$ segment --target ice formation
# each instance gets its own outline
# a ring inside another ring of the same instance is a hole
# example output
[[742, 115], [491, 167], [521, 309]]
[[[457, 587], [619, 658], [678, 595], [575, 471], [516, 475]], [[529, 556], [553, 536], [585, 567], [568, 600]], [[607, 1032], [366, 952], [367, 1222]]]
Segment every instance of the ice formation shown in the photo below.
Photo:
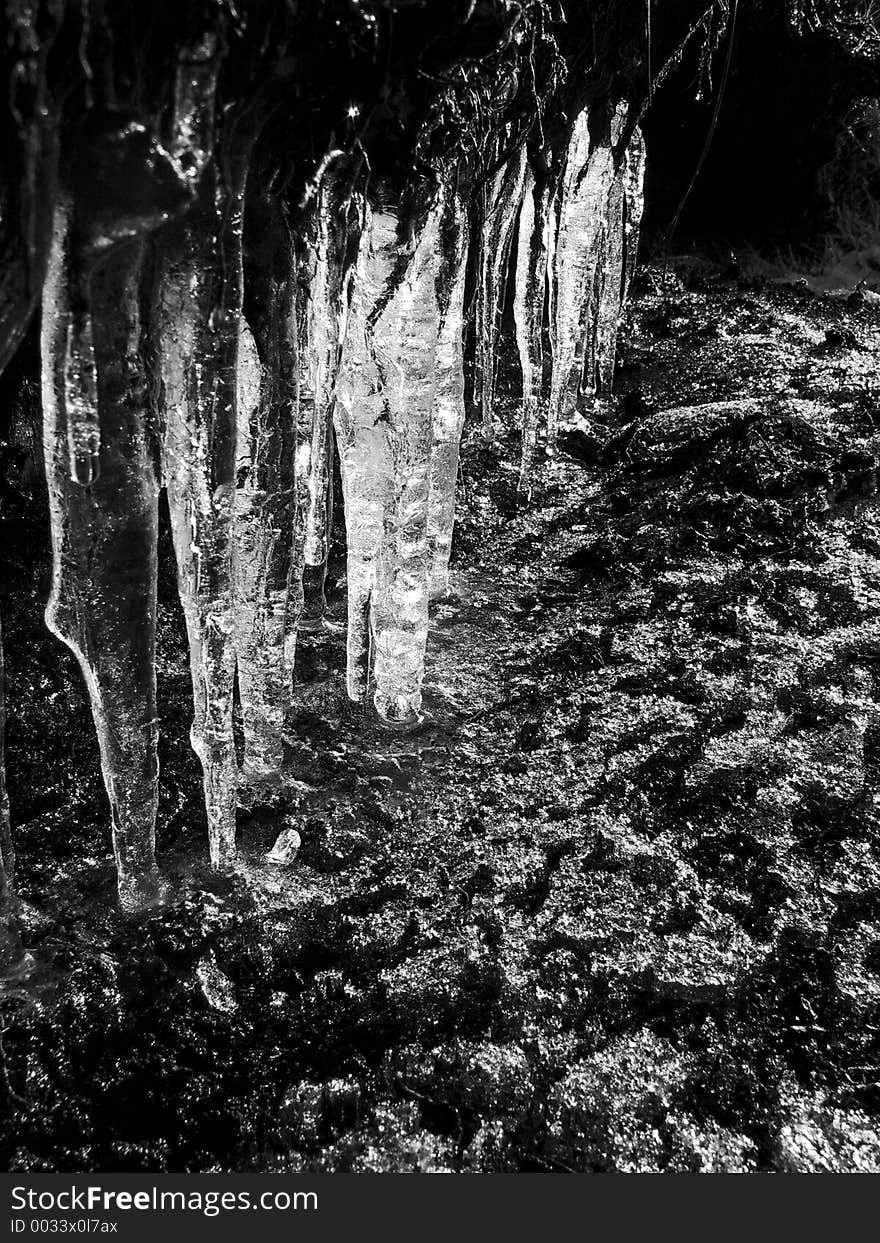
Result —
[[627, 301], [636, 266], [644, 202], [644, 188], [646, 161], [646, 152], [644, 139], [640, 129], [636, 128], [625, 152], [623, 169], [624, 199], [624, 271], [622, 294], [622, 304]]
[[510, 253], [524, 191], [527, 165], [525, 147], [520, 147], [504, 161], [491, 178], [481, 185], [479, 210], [481, 230], [478, 240], [478, 283], [476, 305], [476, 365], [479, 405], [481, 410], [484, 435], [490, 439], [494, 436], [494, 413], [498, 339], [506, 292]]
[[375, 682], [374, 703], [380, 719], [393, 727], [408, 727], [419, 719], [427, 631], [429, 577], [427, 523], [438, 338], [440, 322], [437, 288], [441, 201], [405, 214], [393, 200], [368, 209], [354, 280], [335, 414], [344, 495], [348, 550], [348, 636], [347, 681], [350, 698], [359, 701], [366, 697], [371, 667]]
[[555, 287], [554, 314], [550, 324], [553, 358], [552, 380], [547, 422], [548, 443], [553, 444], [560, 419], [576, 410], [586, 372], [591, 376], [595, 365], [595, 333], [598, 307], [597, 282], [601, 282], [600, 261], [606, 227], [608, 197], [614, 178], [613, 152], [609, 143], [591, 144], [588, 112], [584, 110], [577, 116], [569, 144], [560, 197], [558, 230], [552, 274]]
[[[352, 700], [371, 699], [381, 723], [405, 729], [420, 720], [430, 599], [448, 595], [460, 444], [465, 418], [466, 285], [473, 292], [475, 401], [486, 438], [495, 434], [497, 353], [509, 278], [524, 382], [520, 495], [529, 493], [540, 417], [546, 411], [549, 440], [583, 395], [611, 384], [621, 302], [631, 279], [640, 217], [644, 153], [639, 135], [622, 151], [625, 110], [594, 104], [576, 118], [563, 159], [556, 143], [569, 127], [560, 75], [541, 104], [540, 153], [523, 127], [520, 90], [528, 40], [503, 23], [481, 51], [493, 66], [443, 78], [388, 60], [402, 83], [394, 102], [370, 52], [352, 79], [365, 99], [339, 114], [335, 81], [327, 89], [289, 49], [304, 32], [299, 6], [185, 5], [158, 23], [105, 4], [75, 12], [65, 35], [64, 6], [12, 5], [6, 45], [14, 159], [1, 152], [0, 371], [14, 349], [40, 296], [44, 441], [54, 560], [47, 624], [76, 655], [85, 677], [109, 800], [122, 906], [137, 911], [164, 898], [154, 844], [158, 786], [155, 650], [159, 492], [165, 486], [193, 679], [192, 743], [202, 765], [211, 861], [223, 869], [234, 863], [236, 806], [247, 788], [284, 781], [285, 725], [294, 707], [297, 630], [323, 626], [335, 450], [339, 451], [348, 545], [347, 688]], [[11, 854], [4, 801], [0, 850], [0, 966], [20, 952], [12, 919]], [[58, 33], [80, 40], [71, 74], [51, 83], [51, 48]], [[239, 772], [233, 726], [236, 679], [242, 708], [243, 758]], [[293, 827], [284, 859], [293, 859], [298, 838]], [[142, 33], [142, 62], [128, 48]], [[405, 28], [417, 49], [419, 22]]]
[[80, 136], [57, 197], [48, 270], [43, 291], [41, 343], [44, 439], [54, 561], [53, 586], [46, 613], [48, 627], [73, 650], [83, 670], [97, 732], [104, 781], [109, 799], [122, 908], [133, 911], [160, 901], [165, 891], [156, 866], [154, 838], [158, 788], [155, 628], [160, 441], [152, 404], [142, 281], [149, 235], [189, 207], [197, 180], [211, 153], [190, 146], [212, 104], [218, 64], [209, 42], [202, 60], [185, 48], [177, 68], [171, 143], [164, 147], [147, 125], [127, 114], [96, 107]]
[[[42, 292], [50, 248], [59, 158], [58, 98], [47, 69], [60, 19], [59, 10], [49, 12], [32, 3], [6, 6], [7, 27], [4, 36], [6, 83], [5, 100], [9, 110], [0, 162], [0, 375], [22, 341]], [[28, 963], [18, 925], [14, 880], [15, 864], [5, 777], [5, 671], [0, 630], [0, 981], [25, 974]]]
[[634, 208], [641, 216], [640, 134], [621, 152], [620, 147], [628, 110], [624, 102], [616, 107], [611, 126], [611, 141], [614, 164], [614, 175], [609, 189], [598, 260], [594, 372], [585, 373], [582, 392], [610, 393], [613, 384], [618, 331], [627, 285], [627, 268], [630, 261], [629, 252], [638, 242], [638, 224], [633, 231], [629, 208]]
[[456, 184], [449, 190], [441, 216], [436, 283], [439, 318], [434, 380], [435, 386], [430, 464], [428, 518], [429, 592], [432, 599], [442, 598], [449, 593], [449, 566], [454, 525], [460, 442], [465, 419], [464, 331], [464, 304], [469, 238], [468, 203], [461, 186]]
[[559, 421], [576, 410], [580, 397], [611, 390], [619, 320], [635, 259], [641, 215], [644, 165], [643, 141], [638, 130], [625, 151], [619, 148], [627, 113], [626, 103], [620, 103], [603, 127], [601, 113], [595, 118], [586, 110], [577, 115], [568, 147], [558, 206], [558, 228], [550, 268], [552, 289], [550, 323], [553, 363], [547, 426], [548, 443], [553, 443]]
[[246, 781], [276, 773], [282, 765], [284, 720], [292, 705], [293, 665], [297, 623], [302, 607], [302, 572], [301, 541], [295, 540], [296, 494], [294, 463], [297, 446], [295, 406], [297, 364], [294, 325], [294, 247], [279, 199], [261, 192], [248, 197], [246, 323], [239, 338], [237, 392], [237, 461], [234, 523], [233, 572], [236, 658], [244, 737], [243, 777]]
[[162, 385], [165, 478], [177, 564], [179, 591], [188, 633], [194, 702], [191, 742], [202, 764], [211, 861], [220, 868], [234, 862], [237, 771], [233, 733], [233, 696], [236, 659], [232, 565], [237, 433], [237, 368], [242, 295], [242, 216], [247, 160], [244, 152], [223, 178], [213, 169], [207, 174], [197, 205], [185, 220], [163, 239], [156, 328]]
[[61, 6], [38, 5], [32, 2], [4, 6], [5, 25], [3, 50], [9, 72], [4, 92], [9, 111], [0, 163], [0, 277], [0, 375], [21, 342], [41, 295], [53, 226], [53, 214], [61, 146], [59, 116], [64, 87], [53, 81], [49, 68], [63, 16]]
[[301, 233], [299, 299], [296, 310], [299, 348], [297, 404], [298, 437], [296, 467], [303, 538], [303, 596], [302, 629], [315, 629], [321, 625], [326, 605], [324, 592], [332, 526], [333, 426], [333, 404], [346, 322], [352, 253], [357, 244], [360, 227], [359, 197], [354, 193], [350, 163], [339, 151], [330, 152], [316, 176]]
[[[91, 274], [89, 296], [95, 334], [86, 341], [71, 330], [71, 267], [79, 260], [71, 244], [70, 209], [63, 203], [59, 206], [43, 301], [42, 338], [44, 435], [54, 557], [54, 582], [45, 617], [51, 630], [73, 650], [83, 670], [96, 726], [103, 774], [110, 803], [121, 902], [128, 910], [151, 904], [162, 895], [154, 850], [158, 768], [155, 663], [156, 564], [158, 476], [155, 430], [148, 415], [139, 291], [143, 244], [138, 242], [118, 248]], [[72, 472], [69, 448], [70, 404], [83, 400], [83, 390], [75, 384], [71, 394], [71, 350], [80, 346], [89, 352], [80, 369], [94, 367], [92, 426], [100, 424], [99, 460], [88, 473], [88, 487], [79, 471]]]
[[515, 273], [514, 310], [517, 344], [522, 374], [523, 397], [521, 458], [518, 491], [525, 497], [529, 491], [543, 390], [544, 368], [544, 322], [553, 229], [554, 183], [549, 173], [536, 171], [528, 166], [519, 218]]

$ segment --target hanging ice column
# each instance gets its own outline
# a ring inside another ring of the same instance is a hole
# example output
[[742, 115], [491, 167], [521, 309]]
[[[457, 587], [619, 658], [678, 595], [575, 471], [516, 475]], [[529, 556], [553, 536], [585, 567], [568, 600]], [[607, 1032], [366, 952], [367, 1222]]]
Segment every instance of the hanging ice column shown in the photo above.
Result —
[[163, 889], [155, 863], [154, 843], [158, 772], [155, 672], [155, 638], [158, 444], [149, 402], [139, 291], [145, 236], [187, 205], [192, 196], [188, 178], [144, 125], [106, 113], [96, 118], [71, 163], [70, 179], [56, 209], [54, 234], [43, 298], [41, 346], [45, 453], [54, 559], [54, 581], [45, 617], [50, 628], [74, 652], [83, 670], [97, 732], [103, 775], [110, 803], [120, 899], [124, 909], [136, 910], [161, 900]]
[[575, 411], [580, 397], [611, 389], [619, 318], [635, 260], [643, 190], [644, 156], [641, 134], [636, 133], [626, 153], [617, 149], [626, 118], [626, 104], [619, 104], [613, 113], [602, 137], [595, 143], [591, 137], [590, 119], [586, 110], [577, 117], [569, 144], [560, 197], [558, 230], [550, 267], [552, 313], [550, 319], [553, 371], [548, 417], [548, 443], [554, 443], [559, 420]]
[[233, 693], [236, 659], [232, 564], [237, 432], [237, 371], [242, 302], [242, 231], [244, 192], [253, 133], [237, 135], [230, 119], [222, 171], [215, 162], [207, 169], [197, 203], [182, 223], [169, 230], [163, 241], [156, 325], [165, 430], [165, 476], [178, 573], [178, 585], [188, 633], [194, 702], [191, 742], [202, 764], [211, 861], [215, 867], [231, 867], [235, 857], [235, 814], [238, 778], [233, 736]]
[[[73, 650], [84, 672], [96, 727], [104, 779], [110, 801], [120, 899], [124, 909], [134, 910], [160, 900], [162, 890], [155, 862], [154, 844], [158, 773], [155, 650], [157, 503], [156, 443], [151, 438], [141, 351], [141, 327], [138, 300], [142, 245], [127, 246], [98, 270], [91, 280], [90, 311], [95, 327], [85, 338], [75, 328], [69, 302], [69, 225], [67, 211], [60, 209], [44, 295], [42, 341], [46, 465], [54, 556], [54, 583], [46, 614], [48, 627]], [[97, 429], [86, 459], [83, 441], [68, 439], [70, 420], [83, 418], [84, 390], [76, 380], [89, 374], [92, 387], [89, 425]], [[87, 465], [90, 484], [81, 483]]]
[[508, 158], [481, 190], [480, 222], [481, 232], [478, 241], [478, 282], [476, 304], [476, 394], [482, 417], [483, 433], [488, 440], [494, 437], [494, 409], [498, 338], [505, 299], [510, 252], [524, 191], [526, 171], [526, 152], [523, 146]]
[[303, 213], [304, 223], [300, 238], [299, 271], [300, 278], [296, 312], [298, 331], [297, 449], [296, 468], [300, 521], [304, 531], [303, 602], [301, 629], [312, 630], [321, 627], [326, 605], [324, 592], [332, 527], [333, 427], [333, 401], [346, 322], [353, 255], [356, 250], [361, 224], [360, 196], [353, 193], [351, 160], [335, 150], [322, 163]]
[[[8, 6], [5, 53], [9, 67], [6, 101], [15, 131], [5, 134], [0, 155], [0, 267], [0, 371], [1, 375], [24, 337], [42, 290], [50, 247], [59, 158], [59, 103], [51, 88], [48, 70], [54, 40], [64, 15], [56, 8], [51, 14], [33, 5]], [[19, 978], [27, 971], [29, 961], [19, 932], [14, 884], [14, 857], [5, 780], [5, 673], [0, 629], [0, 981]]]
[[544, 364], [544, 319], [547, 300], [548, 267], [552, 251], [554, 180], [546, 170], [536, 172], [530, 165], [527, 170], [518, 228], [515, 275], [514, 312], [517, 342], [523, 381], [522, 442], [518, 493], [524, 499], [529, 493], [543, 390]]
[[284, 720], [291, 706], [296, 629], [302, 606], [302, 528], [295, 523], [296, 495], [294, 478], [296, 359], [293, 325], [293, 245], [279, 200], [267, 193], [255, 193], [248, 198], [246, 283], [248, 324], [241, 334], [238, 362], [237, 486], [235, 496], [233, 567], [236, 654], [244, 733], [243, 781], [263, 779], [277, 772], [282, 765]]
[[637, 259], [644, 203], [644, 187], [646, 167], [646, 151], [644, 139], [640, 129], [636, 128], [625, 152], [622, 172], [624, 191], [624, 273], [622, 295], [622, 304], [626, 304], [634, 275]]
[[610, 393], [613, 386], [618, 332], [622, 313], [634, 270], [642, 212], [644, 173], [644, 145], [640, 130], [636, 130], [626, 150], [619, 149], [628, 110], [626, 103], [620, 103], [615, 111], [611, 126], [611, 139], [614, 157], [614, 177], [608, 195], [606, 225], [602, 237], [599, 270], [595, 362], [594, 371], [585, 370], [582, 391], [586, 394], [593, 392]]
[[430, 562], [430, 595], [432, 599], [442, 598], [449, 593], [449, 566], [454, 525], [460, 442], [465, 419], [464, 334], [464, 301], [469, 235], [467, 201], [457, 184], [446, 198], [440, 228], [437, 278], [436, 282], [439, 316], [439, 327], [435, 371], [435, 392], [433, 413], [428, 522], [428, 539]]
[[606, 228], [608, 196], [614, 180], [613, 153], [609, 142], [591, 146], [588, 111], [582, 111], [576, 119], [568, 148], [560, 198], [559, 221], [551, 279], [555, 282], [554, 313], [550, 326], [553, 360], [552, 382], [547, 423], [548, 444], [554, 444], [559, 420], [576, 409], [586, 368], [594, 368], [597, 306], [597, 279], [601, 284], [602, 240]]
[[436, 282], [441, 204], [434, 202], [421, 216], [403, 220], [397, 204], [381, 204], [367, 214], [356, 271], [335, 415], [343, 481], [348, 545], [348, 693], [357, 702], [366, 697], [372, 653], [375, 708], [382, 722], [404, 729], [419, 720], [427, 629], [429, 581], [427, 515], [439, 320]]
[[120, 901], [125, 910], [137, 910], [160, 901], [165, 891], [156, 867], [154, 843], [158, 777], [155, 666], [156, 561], [159, 445], [149, 394], [140, 298], [145, 237], [188, 207], [210, 151], [198, 146], [200, 117], [211, 111], [219, 63], [216, 38], [210, 34], [180, 51], [174, 84], [173, 131], [181, 143], [164, 148], [146, 124], [97, 104], [67, 161], [67, 183], [57, 206], [48, 272], [43, 292], [42, 334], [44, 440], [54, 560], [54, 582], [46, 614], [47, 625], [78, 657], [89, 693], [111, 812]]

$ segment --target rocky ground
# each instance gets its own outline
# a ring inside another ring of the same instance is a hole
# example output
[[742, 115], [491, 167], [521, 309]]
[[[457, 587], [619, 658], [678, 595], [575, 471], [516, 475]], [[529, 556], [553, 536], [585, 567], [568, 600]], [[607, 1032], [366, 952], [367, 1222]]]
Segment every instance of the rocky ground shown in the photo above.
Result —
[[[135, 923], [117, 916], [104, 799], [79, 671], [40, 623], [48, 571], [45, 513], [6, 477], [2, 577], [10, 712], [8, 770], [28, 938], [39, 966], [29, 984], [2, 995], [2, 1159], [16, 1170], [741, 1171], [880, 1170], [880, 510], [880, 299], [749, 280], [699, 259], [643, 272], [621, 350], [618, 396], [566, 430], [560, 455], [541, 469], [528, 512], [515, 510], [515, 436], [488, 450], [475, 434], [464, 447], [456, 597], [434, 611], [425, 727], [409, 739], [385, 734], [343, 699], [341, 630], [300, 644], [300, 712], [290, 726], [290, 788], [258, 799], [241, 817], [242, 871], [230, 881], [208, 874], [198, 772], [188, 747], [188, 673], [169, 560], [163, 562], [160, 685], [163, 708], [162, 861], [176, 888], [170, 908]], [[303, 846], [289, 867], [266, 859], [284, 826], [298, 829]]]

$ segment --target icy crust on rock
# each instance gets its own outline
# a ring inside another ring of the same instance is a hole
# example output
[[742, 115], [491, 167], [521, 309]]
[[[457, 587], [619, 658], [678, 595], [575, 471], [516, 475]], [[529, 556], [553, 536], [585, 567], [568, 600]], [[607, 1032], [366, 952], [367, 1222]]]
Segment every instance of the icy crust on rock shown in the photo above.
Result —
[[381, 721], [403, 728], [419, 720], [428, 619], [429, 567], [427, 526], [440, 313], [437, 292], [442, 201], [434, 201], [419, 220], [402, 222], [397, 204], [385, 204], [365, 212], [365, 226], [356, 268], [335, 413], [344, 494], [348, 550], [348, 634], [347, 683], [349, 696], [358, 702], [366, 698], [372, 665], [375, 707]]

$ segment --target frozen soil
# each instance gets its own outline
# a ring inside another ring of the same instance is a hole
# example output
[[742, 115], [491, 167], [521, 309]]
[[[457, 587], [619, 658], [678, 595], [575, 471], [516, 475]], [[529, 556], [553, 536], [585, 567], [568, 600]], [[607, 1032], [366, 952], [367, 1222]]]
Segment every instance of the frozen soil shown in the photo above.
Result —
[[[163, 563], [159, 675], [164, 724], [160, 857], [175, 889], [168, 909], [133, 922], [119, 917], [96, 748], [77, 668], [40, 623], [49, 570], [43, 508], [6, 480], [2, 550], [9, 718], [8, 776], [33, 977], [2, 995], [2, 1159], [15, 1170], [712, 1171], [880, 1170], [880, 511], [880, 309], [871, 294], [847, 298], [740, 280], [698, 260], [643, 273], [620, 350], [619, 396], [576, 419], [537, 478], [531, 508], [516, 512], [516, 437], [487, 449], [475, 434], [464, 446], [456, 596], [434, 609], [424, 727], [411, 737], [388, 734], [343, 699], [341, 629], [300, 642], [298, 715], [290, 722], [287, 789], [250, 794], [240, 817], [241, 873], [223, 880], [208, 873], [198, 770], [188, 748], [189, 678], [168, 556]], [[290, 866], [268, 863], [266, 854], [284, 827], [298, 829], [303, 844]]]

